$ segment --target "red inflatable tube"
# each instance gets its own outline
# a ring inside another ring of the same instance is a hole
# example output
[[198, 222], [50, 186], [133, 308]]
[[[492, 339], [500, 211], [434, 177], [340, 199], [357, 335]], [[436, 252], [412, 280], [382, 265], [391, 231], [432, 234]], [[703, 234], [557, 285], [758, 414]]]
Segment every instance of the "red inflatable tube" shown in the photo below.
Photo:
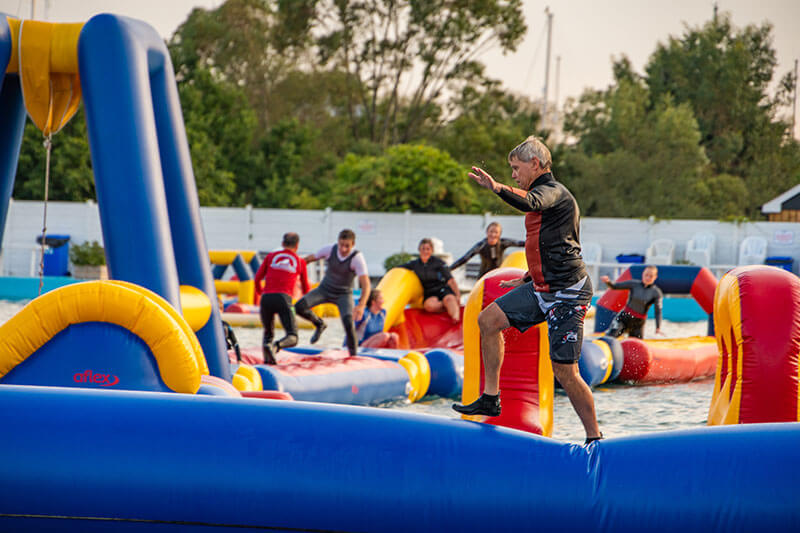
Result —
[[249, 391], [245, 392], [241, 392], [242, 397], [247, 398], [251, 398], [274, 399], [282, 400], [293, 401], [294, 399], [291, 394], [287, 392], [275, 391]]
[[621, 343], [624, 355], [624, 364], [617, 381], [643, 383], [666, 382], [686, 382], [714, 375], [718, 355], [716, 343], [712, 337], [703, 338], [645, 341], [634, 338], [625, 339]]

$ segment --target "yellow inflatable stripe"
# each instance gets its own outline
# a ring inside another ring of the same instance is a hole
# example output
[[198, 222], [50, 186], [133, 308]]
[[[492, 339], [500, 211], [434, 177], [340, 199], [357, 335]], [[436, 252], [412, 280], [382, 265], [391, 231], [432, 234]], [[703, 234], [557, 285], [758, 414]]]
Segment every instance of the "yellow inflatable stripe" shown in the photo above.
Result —
[[422, 307], [423, 289], [418, 277], [411, 271], [400, 267], [392, 269], [382, 278], [377, 287], [384, 296], [384, 308], [387, 312], [384, 324], [384, 331], [388, 331], [391, 327], [404, 321], [403, 311], [407, 305]]
[[12, 50], [12, 56], [16, 56], [16, 66], [12, 62], [8, 71], [15, 67], [19, 74], [25, 105], [32, 120], [44, 135], [58, 132], [76, 113], [81, 99], [81, 87], [78, 73], [77, 50], [78, 40], [83, 24], [59, 24], [27, 20], [13, 26], [12, 33], [18, 32], [16, 43], [16, 50]]
[[431, 376], [430, 367], [427, 358], [419, 352], [415, 351], [410, 351], [399, 361], [409, 360], [413, 363], [416, 369], [416, 384], [412, 402], [418, 401], [424, 397], [429, 388]]
[[599, 340], [593, 340], [592, 343], [599, 347], [605, 356], [607, 361], [607, 369], [605, 375], [600, 383], [606, 383], [613, 371], [613, 356], [611, 350], [609, 346], [606, 342]]
[[[259, 372], [252, 366], [244, 364], [241, 364], [237, 370], [233, 377], [233, 385], [240, 391], [263, 391], [263, 383]], [[241, 386], [248, 387], [246, 388], [240, 388], [237, 383]]]
[[[210, 374], [203, 350], [192, 328], [174, 307], [165, 299], [156, 293], [138, 285], [129, 282], [118, 280], [108, 280], [106, 283], [117, 285], [136, 291], [148, 298], [164, 309], [181, 329], [191, 344], [193, 353], [197, 362], [201, 374], [206, 375]], [[182, 291], [187, 286], [181, 286]]]
[[163, 382], [175, 392], [196, 393], [200, 385], [200, 373], [191, 342], [182, 329], [165, 309], [143, 293], [109, 281], [94, 281], [65, 286], [50, 292], [32, 301], [0, 328], [0, 376], [4, 376], [61, 331], [71, 325], [87, 322], [105, 322], [115, 324], [128, 330], [142, 339], [154, 354]]
[[237, 255], [241, 255], [245, 262], [248, 263], [252, 260], [253, 256], [256, 255], [256, 251], [250, 250], [215, 250], [210, 252], [209, 250], [210, 262], [215, 265], [229, 265], [233, 262]]
[[200, 289], [189, 285], [180, 285], [180, 298], [182, 315], [193, 331], [198, 331], [206, 325], [211, 315], [211, 302], [207, 295]]
[[238, 287], [238, 299], [239, 303], [244, 304], [252, 305], [254, 303], [255, 285], [254, 280], [250, 280], [246, 281], [240, 281]]
[[[741, 397], [742, 363], [741, 351], [742, 347], [741, 311], [740, 292], [737, 277], [726, 274], [720, 281], [716, 290], [714, 302], [714, 321], [718, 350], [720, 354], [715, 374], [715, 385], [709, 410], [708, 425], [733, 424], [738, 423]], [[739, 354], [736, 365], [737, 383], [732, 382], [733, 352]], [[723, 379], [721, 373], [723, 356], [728, 370], [727, 376]]]
[[478, 282], [471, 292], [464, 309], [463, 324], [464, 359], [464, 379], [462, 389], [462, 403], [470, 403], [478, 398], [481, 392], [480, 383], [481, 356], [480, 345], [480, 333], [477, 322], [478, 316], [482, 309], [484, 294], [484, 283]]
[[519, 250], [507, 255], [501, 264], [501, 268], [509, 267], [512, 268], [517, 268], [526, 272], [528, 271], [527, 259], [524, 251]]
[[218, 294], [234, 295], [238, 295], [240, 281], [229, 281], [215, 280], [215, 289]]
[[542, 435], [548, 437], [552, 436], [553, 423], [554, 378], [549, 351], [549, 337], [546, 321], [534, 327], [539, 328], [539, 373], [538, 377], [539, 389], [539, 421], [542, 428]]
[[405, 358], [398, 359], [398, 364], [405, 369], [409, 376], [409, 382], [411, 386], [411, 390], [409, 391], [408, 398], [411, 403], [415, 402], [419, 399], [420, 381], [420, 373], [415, 361]]

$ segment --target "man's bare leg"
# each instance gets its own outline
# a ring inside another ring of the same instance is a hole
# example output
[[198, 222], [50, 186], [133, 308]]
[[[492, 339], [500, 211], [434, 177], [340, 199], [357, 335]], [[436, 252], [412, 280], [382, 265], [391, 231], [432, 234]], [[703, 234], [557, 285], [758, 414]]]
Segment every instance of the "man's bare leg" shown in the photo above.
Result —
[[498, 416], [500, 412], [499, 389], [499, 379], [504, 353], [504, 343], [501, 332], [509, 326], [508, 320], [504, 312], [493, 302], [479, 314], [478, 321], [481, 334], [481, 344], [484, 367], [484, 391], [476, 401], [467, 405], [453, 404], [453, 409], [462, 414], [475, 415]]
[[592, 439], [601, 436], [597, 421], [593, 398], [591, 390], [580, 376], [577, 363], [563, 364], [553, 362], [552, 364], [554, 375], [568, 396], [573, 407], [580, 419], [584, 427], [587, 438]]
[[504, 312], [493, 302], [479, 313], [478, 321], [481, 337], [481, 347], [484, 366], [484, 393], [496, 396], [499, 392], [499, 378], [504, 356], [504, 341], [501, 332], [510, 325]]

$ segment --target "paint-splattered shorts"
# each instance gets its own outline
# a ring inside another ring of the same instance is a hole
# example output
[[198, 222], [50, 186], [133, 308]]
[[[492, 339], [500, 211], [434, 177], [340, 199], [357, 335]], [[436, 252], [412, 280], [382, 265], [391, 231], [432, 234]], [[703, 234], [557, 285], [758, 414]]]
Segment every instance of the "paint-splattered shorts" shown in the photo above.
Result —
[[522, 332], [533, 326], [547, 320], [551, 360], [557, 363], [568, 364], [577, 362], [580, 357], [583, 335], [584, 319], [593, 294], [590, 278], [586, 277], [573, 286], [555, 292], [538, 293], [534, 290], [533, 283], [529, 282], [494, 300], [509, 320], [510, 325]]

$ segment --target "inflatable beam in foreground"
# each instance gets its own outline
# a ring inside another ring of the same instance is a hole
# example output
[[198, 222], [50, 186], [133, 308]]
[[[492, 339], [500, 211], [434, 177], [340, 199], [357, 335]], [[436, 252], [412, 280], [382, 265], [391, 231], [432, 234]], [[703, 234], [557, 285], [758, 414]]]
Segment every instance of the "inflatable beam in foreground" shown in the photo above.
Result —
[[0, 530], [9, 531], [135, 531], [240, 531], [248, 527], [276, 531], [359, 531], [382, 532], [433, 531], [640, 531], [667, 532], [798, 531], [800, 527], [800, 491], [792, 465], [800, 464], [800, 423], [717, 427], [608, 440], [586, 448], [500, 427], [409, 413], [342, 406], [159, 393], [5, 386], [0, 387], [0, 425], [6, 432], [0, 443], [0, 456], [14, 459], [0, 462]]
[[715, 298], [714, 315], [719, 353], [714, 390], [708, 420], [709, 425], [763, 422], [800, 421], [800, 308], [800, 278], [781, 269], [767, 266], [749, 266], [734, 269], [724, 276], [720, 283]]

